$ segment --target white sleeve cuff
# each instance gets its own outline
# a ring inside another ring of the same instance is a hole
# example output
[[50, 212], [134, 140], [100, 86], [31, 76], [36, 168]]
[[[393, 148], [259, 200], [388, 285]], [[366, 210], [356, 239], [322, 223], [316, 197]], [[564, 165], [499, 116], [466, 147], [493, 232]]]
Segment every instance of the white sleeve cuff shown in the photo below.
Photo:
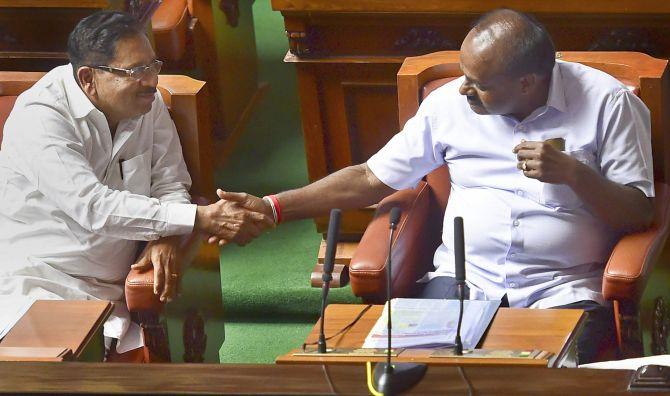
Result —
[[197, 205], [193, 204], [188, 204], [166, 203], [167, 217], [167, 228], [164, 236], [189, 234], [193, 231], [194, 227]]

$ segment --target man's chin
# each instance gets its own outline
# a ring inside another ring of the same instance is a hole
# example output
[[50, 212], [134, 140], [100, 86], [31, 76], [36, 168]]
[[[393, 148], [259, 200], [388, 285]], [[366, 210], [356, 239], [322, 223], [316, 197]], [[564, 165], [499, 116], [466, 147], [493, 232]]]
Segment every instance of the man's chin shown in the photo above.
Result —
[[137, 109], [138, 116], [141, 115], [145, 114], [151, 111], [153, 105], [153, 101], [149, 102], [150, 101], [140, 100], [142, 101], [138, 101], [137, 106], [134, 108]]
[[474, 104], [468, 103], [473, 112], [480, 115], [485, 115], [489, 114], [487, 110], [482, 106], [478, 104]]

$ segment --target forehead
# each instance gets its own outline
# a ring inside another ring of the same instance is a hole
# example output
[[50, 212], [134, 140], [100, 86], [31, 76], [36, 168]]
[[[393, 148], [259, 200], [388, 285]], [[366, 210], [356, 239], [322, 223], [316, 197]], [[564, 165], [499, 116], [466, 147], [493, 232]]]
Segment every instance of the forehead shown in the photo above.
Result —
[[503, 57], [497, 49], [495, 45], [489, 42], [485, 42], [480, 40], [473, 40], [470, 33], [463, 42], [460, 53], [459, 58], [460, 67], [465, 76], [478, 82], [494, 80], [503, 76], [502, 69]]
[[141, 34], [142, 35], [133, 35], [124, 37], [118, 40], [115, 47], [114, 58], [110, 64], [117, 67], [131, 67], [148, 64], [156, 58], [155, 53], [148, 39], [145, 35]]

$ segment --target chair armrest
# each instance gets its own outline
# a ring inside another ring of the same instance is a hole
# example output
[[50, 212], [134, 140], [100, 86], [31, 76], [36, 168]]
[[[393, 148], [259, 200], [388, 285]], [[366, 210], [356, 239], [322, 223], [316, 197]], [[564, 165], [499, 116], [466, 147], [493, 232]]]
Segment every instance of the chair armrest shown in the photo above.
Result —
[[[154, 268], [141, 272], [132, 268], [128, 274], [125, 283], [125, 296], [128, 309], [131, 312], [147, 311], [158, 312], [162, 311], [164, 303], [160, 301], [159, 296], [153, 293], [154, 281]], [[180, 238], [180, 254], [178, 267], [184, 270], [198, 252], [204, 240], [204, 235], [197, 232], [184, 235]], [[204, 198], [193, 198], [193, 202], [201, 205], [207, 202]]]
[[660, 254], [663, 248], [669, 232], [670, 186], [663, 183], [655, 183], [656, 196], [654, 200], [655, 212], [653, 225], [648, 230], [624, 236], [616, 245], [606, 266], [603, 278], [602, 291], [605, 299], [637, 304], [643, 293], [647, 282], [647, 278]]
[[393, 244], [392, 267], [392, 296], [397, 297], [413, 296], [418, 290], [416, 281], [432, 268], [433, 255], [441, 240], [442, 218], [437, 219], [430, 214], [435, 212], [431, 187], [422, 181], [416, 189], [399, 191], [381, 201], [372, 221], [368, 226], [351, 260], [349, 268], [350, 281], [353, 293], [370, 302], [383, 302], [386, 297], [386, 261], [388, 253], [389, 217], [391, 208], [400, 207], [402, 214]]

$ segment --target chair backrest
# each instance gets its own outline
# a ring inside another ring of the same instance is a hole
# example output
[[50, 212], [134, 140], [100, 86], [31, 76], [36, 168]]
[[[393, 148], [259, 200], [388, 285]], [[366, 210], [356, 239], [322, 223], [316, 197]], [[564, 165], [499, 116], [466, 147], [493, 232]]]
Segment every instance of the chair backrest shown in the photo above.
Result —
[[[160, 75], [158, 88], [169, 109], [178, 131], [186, 164], [193, 181], [191, 190], [191, 194], [214, 199], [213, 165], [211, 147], [211, 131], [207, 95], [204, 82], [196, 80], [186, 76], [174, 75]], [[18, 95], [29, 88], [45, 74], [40, 72], [0, 72], [0, 143], [2, 140], [4, 125]]]
[[[562, 60], [581, 63], [608, 73], [621, 81], [637, 94], [650, 109], [652, 130], [652, 146], [655, 180], [668, 184], [670, 177], [670, 151], [668, 147], [670, 135], [670, 79], [668, 71], [668, 61], [654, 58], [644, 54], [635, 52], [561, 52], [556, 55]], [[438, 87], [462, 75], [459, 65], [459, 51], [443, 51], [416, 57], [407, 57], [397, 75], [398, 89], [399, 120], [401, 126], [416, 113], [423, 98]], [[447, 167], [443, 167], [428, 175], [427, 179], [433, 188], [439, 205], [444, 209], [448, 198], [450, 186]]]

